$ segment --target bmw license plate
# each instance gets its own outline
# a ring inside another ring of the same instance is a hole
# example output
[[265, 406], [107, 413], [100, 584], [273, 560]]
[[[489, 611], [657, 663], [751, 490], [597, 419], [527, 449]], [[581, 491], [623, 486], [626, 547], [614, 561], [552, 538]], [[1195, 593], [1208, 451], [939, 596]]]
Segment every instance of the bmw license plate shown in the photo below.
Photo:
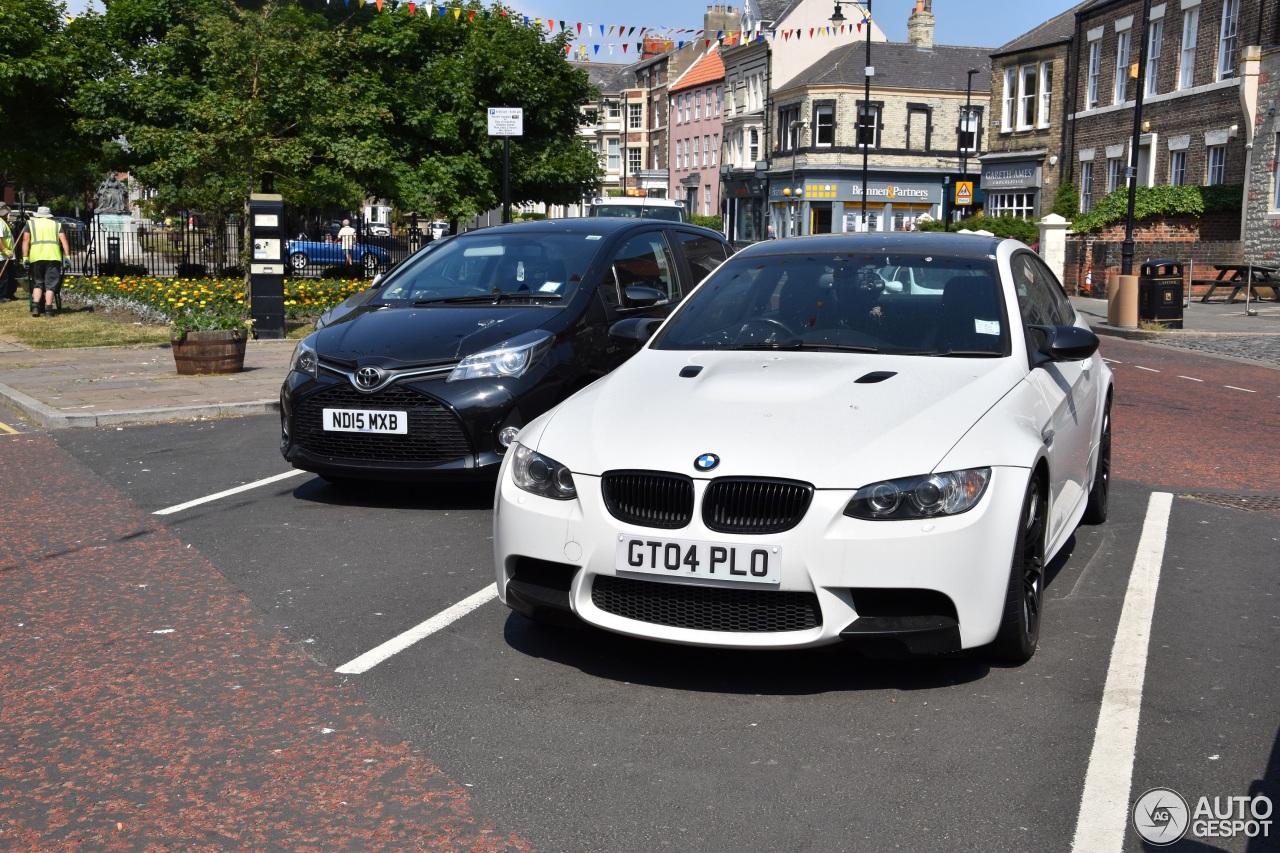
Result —
[[779, 584], [781, 563], [780, 546], [761, 544], [739, 545], [628, 535], [619, 536], [616, 549], [615, 564], [617, 571], [694, 579], [715, 579], [766, 584]]
[[368, 433], [395, 434], [408, 434], [407, 411], [329, 409], [325, 407], [322, 411], [323, 430]]

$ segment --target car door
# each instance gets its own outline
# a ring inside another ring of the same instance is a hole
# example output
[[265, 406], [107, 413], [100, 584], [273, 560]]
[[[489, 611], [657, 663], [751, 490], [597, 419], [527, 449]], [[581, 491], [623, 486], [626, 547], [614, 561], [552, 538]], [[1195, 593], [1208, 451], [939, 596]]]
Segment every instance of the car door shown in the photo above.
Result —
[[686, 262], [683, 270], [686, 283], [682, 289], [682, 294], [687, 294], [732, 254], [732, 247], [721, 238], [697, 231], [673, 230], [672, 235], [676, 238], [674, 242], [679, 246]]
[[[621, 240], [612, 252], [597, 292], [604, 307], [606, 326], [628, 317], [665, 317], [682, 297], [681, 283], [675, 254], [664, 229], [654, 228], [634, 233]], [[642, 345], [638, 342], [622, 342], [605, 336], [600, 354], [604, 370], [611, 370], [635, 353]], [[634, 285], [653, 288], [665, 293], [666, 301], [650, 306], [633, 305], [626, 297], [626, 288]]]
[[[1055, 539], [1087, 494], [1089, 458], [1092, 444], [1092, 427], [1097, 413], [1096, 362], [1101, 357], [1096, 354], [1082, 361], [1047, 362], [1031, 370], [1028, 379], [1041, 395], [1049, 413], [1047, 423], [1041, 424], [1041, 433], [1048, 449], [1051, 472], [1050, 540]], [[1055, 276], [1037, 255], [1025, 250], [1014, 255], [1011, 264], [1021, 314], [1026, 325], [1073, 325], [1075, 313]], [[1032, 349], [1042, 340], [1041, 333], [1027, 328], [1027, 338]]]

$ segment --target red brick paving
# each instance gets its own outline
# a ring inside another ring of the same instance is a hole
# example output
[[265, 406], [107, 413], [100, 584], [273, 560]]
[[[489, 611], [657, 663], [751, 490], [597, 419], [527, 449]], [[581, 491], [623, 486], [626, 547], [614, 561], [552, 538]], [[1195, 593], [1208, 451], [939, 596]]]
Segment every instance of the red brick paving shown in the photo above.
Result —
[[476, 814], [467, 794], [363, 705], [354, 693], [295, 647], [206, 561], [42, 436], [0, 437], [0, 488], [7, 516], [0, 555], [0, 850], [288, 850], [300, 851], [528, 850], [527, 842]]
[[[1110, 365], [1116, 374], [1113, 416], [1113, 463], [1115, 478], [1139, 481], [1155, 487], [1207, 491], [1280, 493], [1280, 370], [1160, 346], [1107, 337], [1102, 340], [1101, 355], [1121, 363]], [[1250, 391], [1231, 390], [1228, 385]]]

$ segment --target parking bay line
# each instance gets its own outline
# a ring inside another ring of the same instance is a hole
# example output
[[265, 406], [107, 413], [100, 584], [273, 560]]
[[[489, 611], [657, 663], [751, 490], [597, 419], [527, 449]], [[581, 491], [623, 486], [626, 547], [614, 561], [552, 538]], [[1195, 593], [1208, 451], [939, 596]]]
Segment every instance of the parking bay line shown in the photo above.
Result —
[[1151, 494], [1116, 633], [1082, 795], [1072, 850], [1091, 853], [1119, 853], [1124, 847], [1129, 811], [1129, 800], [1151, 627], [1172, 502], [1172, 493], [1156, 492]]
[[496, 583], [488, 586], [412, 628], [335, 669], [338, 674], [361, 674], [432, 634], [437, 632], [497, 597]]
[[266, 485], [309, 472], [300, 469], [296, 469], [271, 477], [250, 483], [170, 507], [155, 511], [151, 514], [160, 515], [169, 515], [199, 505]]

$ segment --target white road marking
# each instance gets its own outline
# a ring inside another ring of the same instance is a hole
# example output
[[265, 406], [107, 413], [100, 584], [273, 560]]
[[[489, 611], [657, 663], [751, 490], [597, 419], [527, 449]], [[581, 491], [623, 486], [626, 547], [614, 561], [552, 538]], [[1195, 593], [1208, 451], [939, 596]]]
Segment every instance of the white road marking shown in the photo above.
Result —
[[1250, 389], [1239, 388], [1235, 386], [1225, 385], [1224, 387], [1234, 390], [1237, 390], [1249, 393], [1257, 393]]
[[1113, 359], [1103, 357], [1103, 361], [1110, 364], [1123, 364], [1123, 362]]
[[1183, 378], [1192, 381], [1200, 382], [1204, 382], [1204, 380], [1188, 376], [1178, 375], [1178, 378]]
[[1159, 373], [1159, 370], [1149, 368], [1138, 365], [1134, 365], [1135, 368], [1141, 370]]
[[172, 514], [189, 508], [276, 482], [298, 475], [310, 473], [299, 469], [295, 469], [272, 477], [242, 485], [237, 487], [153, 512], [153, 514], [160, 515]]
[[1130, 792], [1151, 627], [1172, 502], [1171, 493], [1156, 492], [1151, 494], [1115, 637], [1084, 787], [1072, 850], [1082, 853], [1118, 853], [1123, 849], [1128, 825]]
[[361, 674], [434, 633], [442, 629], [497, 597], [496, 583], [487, 587], [459, 602], [412, 628], [337, 668], [335, 672], [342, 674]]

